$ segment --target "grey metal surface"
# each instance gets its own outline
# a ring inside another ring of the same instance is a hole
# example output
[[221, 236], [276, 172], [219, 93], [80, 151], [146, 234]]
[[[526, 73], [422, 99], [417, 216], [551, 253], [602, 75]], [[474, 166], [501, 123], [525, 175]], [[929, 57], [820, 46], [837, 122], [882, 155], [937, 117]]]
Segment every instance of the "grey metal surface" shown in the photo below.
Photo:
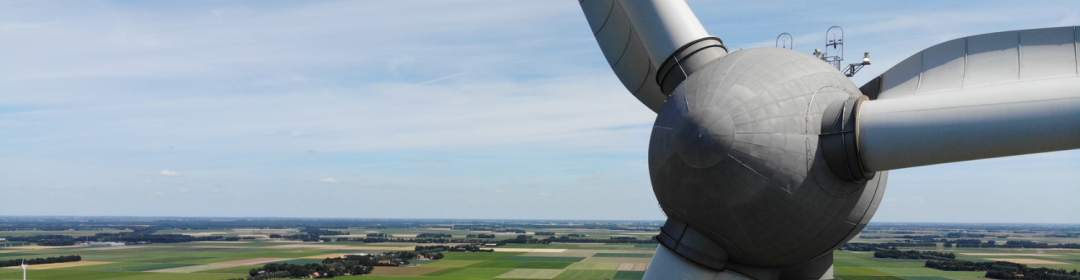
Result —
[[723, 44], [722, 40], [716, 37], [704, 37], [691, 42], [678, 49], [659, 66], [656, 81], [664, 93], [670, 93], [690, 75], [705, 65], [727, 54], [727, 49]]
[[[1080, 28], [1070, 27], [1000, 32], [951, 40], [914, 54], [859, 89], [838, 70], [807, 54], [776, 48], [754, 48], [728, 54], [692, 55], [703, 47], [704, 29], [683, 1], [637, 0], [581, 0], [581, 6], [612, 69], [630, 92], [659, 114], [653, 128], [649, 150], [649, 168], [655, 194], [669, 220], [660, 238], [661, 242], [646, 279], [832, 279], [832, 251], [854, 237], [868, 223], [881, 202], [890, 169], [964, 160], [1080, 148], [1080, 65], [1078, 61]], [[863, 176], [837, 176], [825, 155], [843, 159], [848, 175], [863, 172]], [[826, 149], [831, 138], [841, 139], [839, 149]], [[839, 108], [824, 116], [829, 105]], [[871, 100], [847, 104], [845, 100]], [[669, 76], [677, 68], [681, 76]]]
[[857, 143], [857, 132], [856, 117], [859, 113], [861, 103], [869, 99], [865, 95], [842, 101], [837, 101], [829, 105], [823, 114], [820, 139], [825, 159], [833, 173], [838, 177], [845, 180], [864, 180], [872, 178], [874, 174], [863, 167], [859, 149]]
[[[863, 164], [867, 169], [876, 171], [978, 159], [1080, 148], [1080, 67], [1077, 57], [1080, 46], [1080, 27], [1057, 27], [992, 33], [955, 39], [933, 46], [906, 59], [863, 87], [863, 93], [877, 94], [878, 100], [866, 102], [858, 118], [858, 144]], [[872, 88], [879, 82], [877, 92]]]
[[1013, 83], [943, 92], [948, 94], [919, 95], [903, 98], [877, 100], [864, 102], [858, 120], [858, 143], [864, 166], [870, 170], [877, 171], [960, 161], [1080, 148], [1080, 77], [1063, 77]]
[[832, 174], [822, 156], [818, 141], [822, 113], [828, 104], [860, 95], [859, 91], [849, 79], [835, 69], [808, 54], [775, 48], [755, 48], [734, 52], [711, 63], [690, 76], [673, 94], [661, 110], [654, 127], [650, 146], [649, 167], [655, 194], [668, 217], [685, 223], [722, 247], [730, 257], [729, 264], [764, 267], [793, 265], [822, 256], [839, 247], [862, 229], [876, 209], [884, 190], [885, 174], [880, 172], [874, 179], [860, 183], [843, 180]]
[[647, 107], [655, 112], [659, 111], [667, 96], [662, 92], [654, 80], [657, 64], [650, 60], [643, 44], [632, 28], [621, 6], [621, 2], [610, 0], [582, 0], [580, 4], [593, 33], [610, 66], [624, 86], [630, 92]]
[[768, 267], [742, 264], [727, 261], [729, 258], [725, 250], [716, 243], [700, 232], [676, 219], [668, 219], [657, 238], [664, 253], [673, 253], [681, 257], [681, 261], [693, 264], [698, 267], [717, 272], [733, 272], [739, 275], [744, 275], [757, 280], [816, 280], [833, 278], [833, 258], [831, 252], [811, 260], [787, 266], [774, 266]]
[[1080, 73], [1077, 55], [1080, 45], [1078, 41], [1080, 30], [1074, 26], [1000, 32], [954, 39], [928, 48], [913, 55], [885, 72], [879, 77], [881, 84], [877, 94], [880, 99], [900, 98], [928, 94], [946, 94], [958, 90], [1029, 81], [1065, 77], [1075, 77]]
[[662, 246], [659, 246], [651, 261], [643, 279], [648, 280], [689, 279], [735, 280], [752, 280], [756, 279], [741, 274], [730, 271], [718, 271], [709, 269], [698, 265], [683, 258]]
[[[580, 0], [580, 4], [598, 44], [616, 75], [627, 89], [645, 105], [657, 113], [667, 96], [656, 81], [658, 76], [677, 76], [675, 75], [658, 75], [658, 67], [681, 48], [694, 41], [709, 36], [703, 27], [684, 1], [635, 0], [631, 1], [591, 0]], [[693, 69], [727, 53], [727, 49], [713, 48], [703, 52], [696, 48], [688, 51], [685, 55], [690, 57], [680, 65], [687, 74], [692, 73]], [[671, 87], [682, 81], [680, 77]]]
[[725, 250], [716, 243], [696, 230], [690, 228], [684, 223], [675, 219], [668, 219], [662, 228], [660, 234], [656, 235], [656, 240], [663, 246], [681, 256], [697, 264], [710, 269], [717, 270], [724, 270], [729, 258]]
[[646, 48], [650, 60], [661, 63], [669, 58], [678, 49], [693, 41], [710, 36], [685, 1], [657, 0], [623, 0], [619, 2], [622, 6], [635, 31], [640, 37]]

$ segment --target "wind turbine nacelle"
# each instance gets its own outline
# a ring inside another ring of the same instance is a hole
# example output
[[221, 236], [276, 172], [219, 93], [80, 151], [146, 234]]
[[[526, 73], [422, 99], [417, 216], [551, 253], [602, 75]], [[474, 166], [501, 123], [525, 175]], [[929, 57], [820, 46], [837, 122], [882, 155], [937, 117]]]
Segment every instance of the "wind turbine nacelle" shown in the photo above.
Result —
[[[887, 172], [869, 172], [855, 178], [840, 178], [829, 166], [822, 143], [823, 115], [840, 115], [831, 111], [852, 109], [848, 104], [862, 96], [857, 86], [835, 68], [808, 54], [779, 48], [755, 48], [737, 51], [717, 59], [697, 69], [675, 88], [661, 108], [652, 132], [649, 150], [649, 167], [654, 192], [669, 221], [658, 239], [669, 249], [709, 267], [740, 265], [760, 267], [786, 267], [828, 255], [862, 230], [876, 211], [885, 189]], [[672, 230], [671, 220], [684, 223], [683, 228]], [[837, 121], [854, 124], [851, 120], [841, 119]]]

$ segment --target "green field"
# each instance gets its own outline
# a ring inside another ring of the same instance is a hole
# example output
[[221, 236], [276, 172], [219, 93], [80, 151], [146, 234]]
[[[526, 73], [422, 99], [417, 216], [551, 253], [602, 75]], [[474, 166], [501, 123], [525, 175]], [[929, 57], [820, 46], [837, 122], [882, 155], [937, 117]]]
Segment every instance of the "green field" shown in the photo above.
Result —
[[[27, 272], [30, 279], [122, 279], [126, 280], [155, 279], [173, 280], [220, 279], [243, 277], [253, 268], [261, 267], [266, 262], [298, 264], [320, 263], [323, 257], [336, 254], [373, 253], [402, 250], [417, 244], [344, 242], [310, 243], [276, 241], [263, 238], [234, 242], [201, 242], [100, 247], [75, 246], [59, 247], [0, 247], [0, 260], [68, 255], [81, 255], [85, 262], [49, 269], [32, 269]], [[339, 277], [339, 279], [397, 280], [535, 279], [641, 279], [645, 271], [640, 271], [653, 255], [657, 244], [509, 244], [495, 248], [503, 252], [445, 252], [442, 260], [417, 260], [414, 267], [385, 268], [380, 275]], [[922, 260], [877, 259], [869, 252], [836, 251], [834, 255], [835, 279], [851, 280], [982, 280], [985, 272], [943, 271], [925, 268]], [[958, 259], [975, 261], [1011, 260], [1043, 263], [1029, 266], [1071, 269], [1080, 269], [1080, 250], [994, 249], [946, 249], [939, 247], [933, 250], [956, 253]], [[167, 231], [172, 233], [193, 234], [256, 235], [287, 231], [242, 229], [209, 231]], [[427, 232], [447, 233], [462, 237], [475, 232], [444, 229], [378, 229], [381, 233], [411, 235]], [[608, 236], [627, 236], [631, 233], [598, 229], [588, 233], [592, 239]], [[0, 279], [21, 279], [21, 270], [0, 267]], [[888, 242], [894, 239], [885, 234], [866, 234], [871, 237], [860, 241]], [[10, 236], [37, 234], [63, 234], [59, 232], [25, 231]], [[361, 235], [377, 230], [349, 229], [350, 234]], [[583, 229], [557, 230], [546, 231], [583, 233]], [[500, 234], [499, 238], [513, 238], [514, 234]], [[79, 234], [117, 231], [86, 231]], [[1075, 243], [1078, 239], [1059, 238]], [[643, 237], [653, 233], [632, 235]]]
[[555, 279], [611, 279], [616, 275], [617, 271], [593, 270], [566, 270], [555, 277]]

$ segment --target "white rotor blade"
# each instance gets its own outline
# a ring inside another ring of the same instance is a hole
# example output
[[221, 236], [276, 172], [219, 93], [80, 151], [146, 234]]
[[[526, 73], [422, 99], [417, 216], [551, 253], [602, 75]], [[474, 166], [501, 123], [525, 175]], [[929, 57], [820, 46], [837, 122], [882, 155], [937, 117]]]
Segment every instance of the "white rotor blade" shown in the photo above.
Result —
[[[703, 27], [684, 1], [634, 0], [621, 1], [605, 0], [581, 0], [580, 4], [596, 39], [609, 64], [624, 86], [645, 105], [655, 112], [659, 111], [668, 96], [662, 90], [658, 81], [657, 73], [665, 73], [676, 67], [670, 66], [663, 71], [657, 69], [671, 57], [676, 56], [674, 65], [697, 52], [677, 55], [680, 50], [684, 50], [696, 43], [690, 51], [694, 51], [704, 46], [722, 46], [722, 44], [709, 42], [697, 43], [703, 38], [710, 38]], [[708, 52], [703, 52], [689, 63], [693, 64], [699, 61], [709, 61], [726, 53], [726, 50], [718, 54], [713, 49]], [[686, 65], [688, 61], [682, 61], [682, 71], [685, 76], [692, 72], [691, 65]], [[678, 85], [674, 81], [671, 86]]]
[[863, 93], [877, 99], [862, 103], [857, 112], [857, 144], [863, 165], [869, 172], [952, 162], [1080, 148], [1080, 65], [1078, 59], [1080, 29], [1074, 26], [992, 33], [956, 39], [926, 49], [903, 61], [863, 87]]

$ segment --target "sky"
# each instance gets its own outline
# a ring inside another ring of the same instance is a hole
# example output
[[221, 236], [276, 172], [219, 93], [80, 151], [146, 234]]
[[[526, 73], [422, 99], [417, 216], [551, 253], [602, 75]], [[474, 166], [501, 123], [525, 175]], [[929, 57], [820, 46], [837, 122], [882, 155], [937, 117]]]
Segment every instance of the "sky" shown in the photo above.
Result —
[[[649, 183], [647, 148], [655, 114], [634, 99], [611, 72], [576, 1], [1, 1], [0, 15], [0, 215], [518, 219], [587, 219], [664, 220]], [[730, 50], [773, 46], [781, 31], [793, 34], [795, 50], [809, 53], [823, 46], [825, 31], [834, 24], [844, 27], [847, 56], [853, 61], [870, 51], [873, 62], [852, 79], [858, 86], [917, 51], [954, 38], [998, 31], [1080, 25], [1080, 6], [1071, 1], [692, 1], [688, 2], [709, 33], [722, 38]], [[1076, 150], [894, 170], [874, 222], [1080, 223], [1080, 152]]]

